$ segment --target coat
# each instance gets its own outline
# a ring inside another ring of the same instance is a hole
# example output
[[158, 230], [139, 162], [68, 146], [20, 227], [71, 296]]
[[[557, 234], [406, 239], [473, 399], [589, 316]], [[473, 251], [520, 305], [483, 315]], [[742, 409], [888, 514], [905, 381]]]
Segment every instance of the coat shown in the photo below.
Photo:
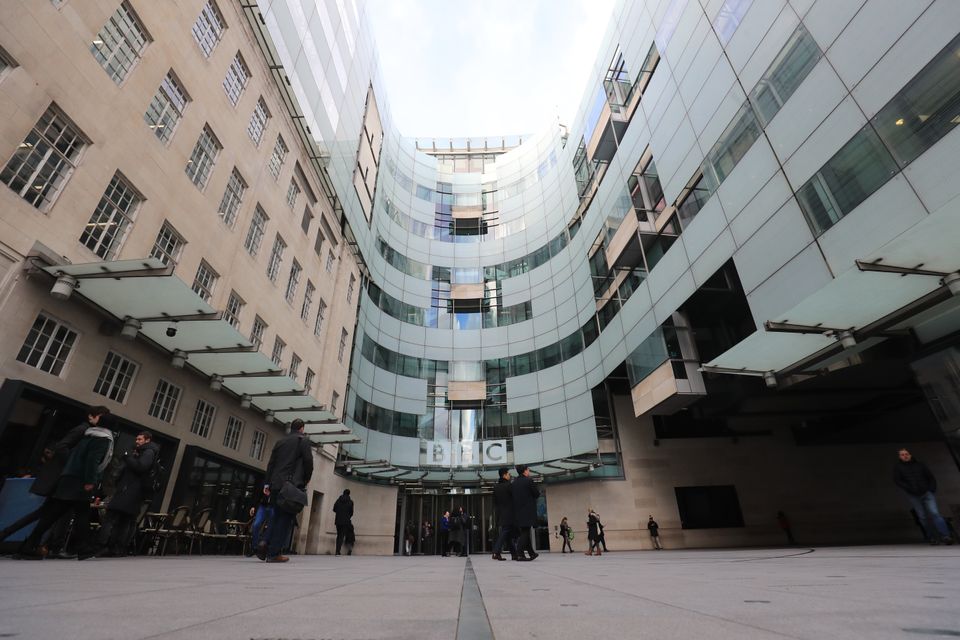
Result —
[[335, 518], [335, 525], [340, 526], [350, 525], [354, 510], [354, 505], [352, 499], [346, 495], [341, 495], [334, 503], [333, 510], [336, 515]]
[[60, 500], [75, 501], [87, 501], [93, 495], [92, 491], [87, 491], [83, 486], [93, 484], [94, 488], [99, 484], [102, 473], [100, 468], [105, 456], [109, 455], [112, 442], [108, 438], [85, 435], [71, 453], [58, 482], [53, 497]]
[[648, 520], [647, 527], [649, 531], [651, 536], [654, 537], [658, 536], [659, 526], [657, 522], [653, 520]]
[[61, 475], [72, 450], [83, 437], [85, 431], [90, 425], [86, 421], [70, 429], [64, 437], [51, 447], [54, 455], [41, 466], [31, 487], [29, 492], [42, 496], [49, 496], [53, 494], [60, 476]]
[[587, 526], [588, 524], [588, 539], [592, 541], [599, 540], [600, 536], [600, 520], [592, 512], [588, 517]]
[[527, 528], [535, 525], [537, 514], [537, 498], [541, 494], [530, 477], [520, 475], [511, 484], [514, 514], [514, 525], [521, 528]]
[[151, 441], [146, 443], [142, 448], [125, 456], [122, 462], [122, 469], [116, 483], [116, 490], [108, 504], [108, 510], [115, 511], [131, 515], [137, 515], [145, 499], [152, 498], [149, 477], [150, 471], [157, 459], [159, 452], [159, 447]]
[[458, 512], [450, 516], [450, 530], [449, 541], [457, 543], [462, 545], [466, 543], [468, 529], [470, 526], [470, 521], [465, 512]]
[[898, 461], [895, 466], [893, 476], [895, 484], [908, 494], [919, 497], [928, 492], [936, 492], [937, 486], [936, 479], [926, 466], [914, 458], [909, 462]]
[[511, 481], [502, 479], [494, 486], [493, 493], [493, 500], [496, 511], [497, 519], [500, 527], [508, 528], [514, 526], [515, 521]]
[[313, 454], [309, 439], [301, 433], [292, 433], [275, 442], [267, 467], [265, 481], [273, 491], [280, 491], [285, 481], [290, 480], [296, 487], [304, 488], [311, 479], [313, 471]]

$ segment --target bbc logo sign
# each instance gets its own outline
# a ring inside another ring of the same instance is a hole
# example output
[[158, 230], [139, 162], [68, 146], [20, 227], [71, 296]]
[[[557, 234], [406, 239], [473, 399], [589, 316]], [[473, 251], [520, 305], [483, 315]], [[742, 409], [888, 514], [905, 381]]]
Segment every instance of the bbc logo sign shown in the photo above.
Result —
[[461, 442], [452, 442], [448, 440], [437, 441], [424, 441], [421, 451], [421, 464], [428, 466], [456, 466], [460, 467], [508, 465], [507, 440], [496, 440]]

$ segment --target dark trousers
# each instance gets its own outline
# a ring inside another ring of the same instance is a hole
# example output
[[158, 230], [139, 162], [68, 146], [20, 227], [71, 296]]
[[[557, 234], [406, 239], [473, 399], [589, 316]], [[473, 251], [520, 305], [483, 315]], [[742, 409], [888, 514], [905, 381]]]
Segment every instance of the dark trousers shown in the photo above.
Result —
[[572, 545], [569, 539], [569, 534], [564, 534], [561, 536], [563, 539], [563, 543], [562, 552], [565, 552], [568, 547], [570, 552], [573, 553]]
[[271, 558], [280, 556], [283, 548], [289, 544], [294, 519], [294, 515], [287, 512], [279, 508], [274, 505], [273, 511], [268, 530], [267, 551], [267, 558]]
[[537, 555], [533, 548], [531, 537], [531, 527], [519, 527], [519, 533], [516, 545], [518, 555], [522, 557], [525, 550], [530, 557], [533, 557]]
[[516, 551], [513, 544], [515, 538], [513, 526], [501, 526], [499, 530], [499, 534], [493, 546], [493, 554], [499, 554], [503, 549], [504, 545], [508, 545], [508, 549], [512, 557], [516, 555]]
[[347, 536], [350, 529], [350, 524], [336, 524], [336, 555], [340, 555], [342, 546]]
[[441, 555], [445, 557], [448, 553], [449, 539], [449, 531], [440, 530], [438, 534], [438, 549]]
[[127, 555], [127, 553], [135, 522], [135, 515], [108, 509], [104, 514], [98, 537], [98, 543], [101, 548], [105, 548], [114, 555]]
[[74, 522], [73, 535], [76, 550], [86, 551], [90, 528], [90, 506], [87, 500], [77, 501], [49, 498], [42, 507], [38, 524], [20, 547], [21, 552], [31, 552], [36, 549], [44, 533], [52, 527], [62, 517], [72, 512]]

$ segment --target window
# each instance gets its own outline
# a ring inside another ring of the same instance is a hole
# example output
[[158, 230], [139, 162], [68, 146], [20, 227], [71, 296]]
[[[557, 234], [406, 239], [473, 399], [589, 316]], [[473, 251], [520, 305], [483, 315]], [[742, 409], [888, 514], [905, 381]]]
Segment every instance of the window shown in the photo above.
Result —
[[41, 117], [22, 143], [18, 146], [0, 174], [0, 180], [33, 206], [42, 211], [48, 211], [72, 173], [87, 142], [79, 132], [56, 106], [51, 105]]
[[286, 244], [280, 235], [276, 234], [266, 272], [269, 280], [275, 282], [282, 264], [283, 256]]
[[289, 376], [295, 380], [297, 378], [298, 374], [299, 367], [302, 361], [300, 357], [295, 353], [291, 357], [291, 362], [289, 368]]
[[723, 182], [751, 147], [754, 141], [759, 137], [761, 132], [760, 125], [749, 102], [745, 102], [732, 121], [721, 134], [718, 140], [707, 154], [703, 164], [706, 181], [712, 192]]
[[797, 192], [797, 197], [815, 236], [819, 236], [850, 212], [884, 184], [898, 171], [897, 165], [871, 125], [867, 124], [847, 143], [811, 178]]
[[240, 52], [238, 51], [229, 65], [223, 84], [226, 94], [232, 105], [236, 106], [242, 93], [251, 77], [250, 72]]
[[305, 294], [300, 314], [301, 320], [305, 322], [308, 320], [309, 315], [312, 304], [312, 301], [315, 290], [314, 286], [310, 280], [308, 280], [306, 285]]
[[133, 362], [118, 354], [110, 351], [107, 355], [93, 389], [94, 392], [121, 403], [125, 401], [129, 388], [137, 369], [137, 365]]
[[248, 125], [247, 132], [252, 141], [259, 147], [268, 122], [271, 116], [270, 112], [262, 95], [257, 102]]
[[234, 450], [238, 450], [244, 426], [243, 421], [233, 416], [228, 416], [227, 425], [223, 441], [224, 446]]
[[251, 457], [257, 460], [262, 460], [265, 448], [266, 438], [266, 433], [256, 429], [253, 434], [250, 451], [250, 457]]
[[259, 316], [256, 316], [252, 327], [250, 340], [258, 351], [262, 344], [264, 331], [267, 325]]
[[317, 314], [315, 322], [314, 333], [316, 336], [320, 336], [322, 332], [322, 327], [325, 317], [325, 313], [327, 306], [323, 299], [320, 299], [319, 305]]
[[883, 107], [871, 121], [881, 138], [891, 150], [900, 167], [905, 167], [960, 124], [960, 35], [941, 51]]
[[[287, 153], [289, 151], [281, 135], [278, 135], [275, 145], [268, 163], [268, 168], [271, 174], [276, 179], [278, 178]], [[289, 193], [288, 195], [288, 203], [289, 201]]]
[[165, 422], [172, 423], [181, 394], [181, 389], [161, 378], [158, 383], [148, 410], [148, 414]]
[[816, 42], [803, 25], [800, 25], [790, 38], [750, 93], [749, 99], [755, 108], [760, 120], [765, 124], [769, 124], [782, 106], [792, 95], [817, 64], [821, 56], [821, 52]]
[[338, 392], [334, 391], [332, 395], [330, 406], [330, 412], [336, 415], [337, 409], [338, 408], [339, 394]]
[[218, 275], [206, 261], [202, 260], [197, 270], [192, 289], [196, 293], [206, 302], [210, 302], [217, 279]]
[[352, 302], [352, 298], [354, 291], [356, 279], [354, 275], [351, 273], [349, 280], [347, 292], [346, 297], [348, 304]]
[[703, 207], [708, 199], [712, 195], [712, 191], [707, 188], [706, 183], [702, 175], [697, 175], [690, 186], [682, 193], [680, 202], [677, 206], [677, 216], [684, 227], [690, 223]]
[[2, 78], [5, 72], [9, 69], [18, 66], [15, 60], [0, 46], [0, 78]]
[[236, 222], [237, 216], [247, 185], [236, 166], [232, 171], [230, 176], [218, 209], [221, 219], [227, 226], [232, 228]]
[[291, 178], [291, 179], [286, 196], [286, 201], [291, 211], [294, 207], [301, 190], [295, 178]]
[[17, 356], [17, 360], [52, 375], [59, 376], [77, 338], [78, 334], [67, 326], [51, 317], [42, 313], [37, 316]]
[[168, 222], [164, 222], [159, 232], [153, 248], [150, 253], [150, 257], [156, 258], [165, 264], [176, 264], [180, 257], [185, 242], [182, 237]]
[[203, 7], [192, 29], [194, 37], [205, 57], [209, 58], [219, 42], [225, 28], [225, 23], [217, 5], [214, 0], [208, 0]]
[[286, 344], [278, 335], [275, 339], [273, 350], [271, 355], [271, 359], [276, 365], [280, 366], [282, 360], [283, 354]]
[[92, 43], [90, 49], [94, 56], [115, 83], [120, 84], [142, 55], [143, 50], [150, 39], [135, 12], [125, 0], [103, 26]]
[[220, 150], [222, 146], [208, 125], [205, 125], [201, 134], [198, 139], [191, 156], [185, 168], [186, 174], [197, 187], [203, 190], [205, 187]]
[[103, 260], [111, 260], [115, 258], [133, 220], [137, 209], [143, 198], [126, 180], [118, 171], [113, 177], [81, 235], [79, 241]]
[[253, 258], [257, 255], [265, 232], [266, 222], [269, 219], [259, 204], [257, 204], [244, 244], [246, 250]]
[[304, 382], [304, 386], [306, 393], [310, 393], [312, 388], [315, 377], [315, 373], [311, 368], [307, 368], [305, 375]]
[[198, 399], [190, 429], [192, 433], [204, 438], [208, 438], [210, 433], [215, 416], [216, 410], [214, 405], [202, 399]]
[[724, 486], [710, 486], [676, 487], [675, 491], [682, 528], [686, 529], [743, 527], [744, 523], [735, 486], [730, 485]]
[[240, 322], [240, 315], [245, 304], [242, 298], [237, 295], [235, 291], [231, 291], [225, 310], [224, 317], [232, 327], [239, 330]]
[[334, 260], [334, 255], [332, 251], [333, 250], [329, 250], [326, 262], [325, 269], [328, 273], [332, 271]]
[[161, 141], [165, 143], [169, 142], [181, 118], [189, 97], [171, 68], [165, 77], [148, 107], [144, 115], [144, 119], [148, 126]]
[[324, 240], [324, 236], [321, 230], [318, 228], [316, 237], [314, 247], [315, 252], [318, 257], [322, 255], [322, 251]]
[[347, 342], [348, 334], [346, 330], [342, 328], [341, 334], [340, 341], [338, 349], [338, 361], [342, 364]]
[[301, 228], [304, 234], [308, 234], [310, 225], [313, 219], [313, 215], [309, 208], [305, 206], [301, 222]]
[[294, 259], [291, 268], [285, 293], [285, 298], [291, 305], [295, 297], [298, 284], [302, 268], [296, 259]]

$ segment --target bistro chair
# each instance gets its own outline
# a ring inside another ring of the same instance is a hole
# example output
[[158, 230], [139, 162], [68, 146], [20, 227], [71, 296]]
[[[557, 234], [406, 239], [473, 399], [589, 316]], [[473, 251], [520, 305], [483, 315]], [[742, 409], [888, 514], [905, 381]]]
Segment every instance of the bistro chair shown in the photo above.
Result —
[[163, 540], [160, 550], [160, 555], [165, 555], [168, 542], [173, 539], [176, 549], [177, 554], [179, 555], [181, 539], [185, 537], [186, 532], [190, 525], [189, 520], [189, 507], [185, 506], [179, 506], [171, 515], [168, 521], [164, 527], [156, 531], [156, 536]]
[[200, 532], [201, 538], [201, 553], [202, 551], [202, 542], [212, 542], [216, 543], [216, 549], [218, 554], [223, 554], [230, 537], [225, 531], [225, 526], [215, 524], [212, 519], [208, 519], [205, 526]]
[[207, 507], [197, 513], [193, 520], [191, 525], [185, 529], [184, 534], [190, 541], [188, 553], [192, 555], [195, 541], [199, 544], [199, 554], [203, 555], [203, 534], [208, 526], [210, 520], [211, 508]]

